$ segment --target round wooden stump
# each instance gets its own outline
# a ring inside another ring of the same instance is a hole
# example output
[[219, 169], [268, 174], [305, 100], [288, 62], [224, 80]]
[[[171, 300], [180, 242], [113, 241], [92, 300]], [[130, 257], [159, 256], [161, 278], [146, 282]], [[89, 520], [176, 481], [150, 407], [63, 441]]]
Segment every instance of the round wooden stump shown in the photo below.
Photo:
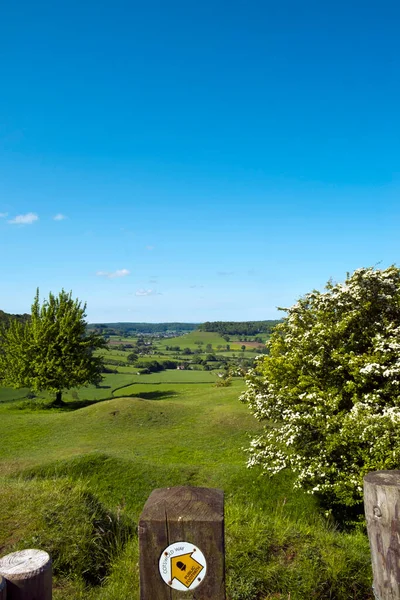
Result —
[[0, 577], [0, 600], [6, 600], [7, 594], [6, 586], [6, 582], [4, 578], [1, 575]]
[[7, 600], [51, 600], [52, 596], [52, 569], [50, 556], [44, 551], [33, 549], [29, 549], [12, 553], [0, 559], [0, 573], [5, 579], [7, 583]]
[[379, 471], [368, 474], [364, 479], [364, 503], [371, 554], [373, 574], [373, 586], [375, 595], [378, 600], [400, 600], [400, 471]]

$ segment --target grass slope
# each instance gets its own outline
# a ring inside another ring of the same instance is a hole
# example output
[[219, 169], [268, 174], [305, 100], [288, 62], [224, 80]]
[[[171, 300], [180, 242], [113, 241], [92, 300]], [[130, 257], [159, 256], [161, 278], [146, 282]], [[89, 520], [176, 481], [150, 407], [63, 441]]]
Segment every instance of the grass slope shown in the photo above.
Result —
[[[159, 383], [142, 377], [127, 389], [138, 397], [117, 397], [80, 408], [80, 402], [72, 402], [63, 410], [18, 410], [19, 401], [0, 403], [0, 417], [3, 433], [0, 444], [0, 515], [0, 549], [2, 554], [18, 548], [34, 546], [49, 550], [53, 556], [56, 578], [54, 600], [138, 600], [138, 589], [136, 525], [145, 501], [154, 488], [186, 484], [223, 488], [226, 495], [227, 600], [305, 600], [310, 598], [339, 600], [371, 598], [368, 542], [363, 534], [340, 534], [320, 515], [315, 499], [301, 492], [292, 490], [290, 473], [283, 473], [271, 480], [245, 468], [245, 456], [242, 450], [260, 427], [237, 398], [243, 386], [242, 380], [235, 380], [231, 388], [215, 388], [209, 383], [167, 380]], [[119, 391], [112, 387], [121, 375], [110, 375], [107, 381], [115, 395]]]
[[215, 349], [218, 344], [225, 346], [227, 342], [219, 334], [199, 331], [194, 331], [192, 332], [178, 337], [162, 339], [158, 343], [160, 347], [165, 347], [166, 345], [173, 346], [180, 346], [182, 349], [187, 347], [193, 350], [199, 347], [198, 342], [202, 342], [205, 346], [210, 343]]
[[[138, 375], [137, 368], [130, 367], [118, 367], [118, 373], [105, 374], [100, 386], [89, 385], [65, 391], [63, 395], [64, 402], [71, 404], [70, 408], [74, 409], [97, 401], [111, 399], [115, 397], [140, 395], [142, 388], [145, 395], [156, 390], [146, 386], [164, 384], [169, 388], [177, 386], [179, 390], [181, 385], [187, 383], [195, 384], [208, 383], [214, 383], [218, 379], [215, 371], [181, 371], [174, 369], [143, 375]], [[0, 404], [13, 404], [15, 408], [43, 408], [54, 398], [54, 394], [47, 392], [38, 392], [32, 400], [30, 396], [30, 390], [26, 388], [16, 390], [9, 388], [0, 388]]]

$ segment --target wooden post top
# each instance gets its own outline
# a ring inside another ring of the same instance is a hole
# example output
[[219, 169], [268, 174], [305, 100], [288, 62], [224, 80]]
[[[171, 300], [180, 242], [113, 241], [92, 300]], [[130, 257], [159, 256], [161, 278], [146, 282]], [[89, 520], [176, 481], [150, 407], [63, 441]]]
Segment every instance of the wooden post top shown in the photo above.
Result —
[[141, 515], [141, 520], [162, 521], [168, 520], [184, 522], [186, 521], [209, 522], [223, 521], [224, 517], [224, 495], [223, 490], [207, 488], [184, 486], [177, 486], [177, 487], [154, 489], [148, 499]]
[[8, 580], [10, 581], [27, 579], [39, 574], [48, 569], [51, 565], [51, 560], [49, 554], [44, 551], [33, 549], [28, 549], [9, 554], [0, 559], [0, 574]]
[[138, 531], [139, 536], [140, 600], [146, 600], [215, 600], [225, 600], [224, 545], [224, 495], [223, 490], [184, 486], [155, 489], [149, 497], [140, 516]]
[[373, 485], [384, 486], [393, 486], [400, 487], [400, 470], [384, 470], [368, 473], [364, 478], [365, 482]]

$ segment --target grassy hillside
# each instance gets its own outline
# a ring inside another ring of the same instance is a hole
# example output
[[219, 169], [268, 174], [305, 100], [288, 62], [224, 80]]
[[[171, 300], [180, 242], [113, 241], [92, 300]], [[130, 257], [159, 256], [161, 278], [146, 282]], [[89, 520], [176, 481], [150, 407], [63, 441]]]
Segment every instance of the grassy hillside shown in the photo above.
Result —
[[[253, 348], [254, 344], [252, 341], [245, 342], [235, 339], [239, 336], [231, 336], [230, 340], [228, 341], [222, 337], [219, 333], [199, 331], [193, 331], [193, 332], [177, 337], [160, 340], [157, 344], [160, 348], [164, 348], [167, 346], [179, 346], [182, 348], [190, 348], [191, 350], [200, 349], [204, 351], [206, 345], [211, 344], [214, 351], [221, 351], [217, 349], [219, 345], [225, 349], [227, 344], [229, 344], [232, 351], [240, 351], [242, 344], [249, 348]], [[248, 339], [253, 338], [255, 336], [249, 336]], [[260, 336], [265, 339], [268, 336]]]
[[[217, 379], [216, 373], [212, 371], [190, 371], [167, 370], [156, 373], [139, 375], [133, 366], [127, 367], [118, 367], [118, 373], [105, 374], [100, 386], [91, 385], [86, 387], [76, 388], [64, 392], [63, 397], [67, 409], [75, 409], [85, 404], [90, 404], [97, 401], [111, 399], [115, 397], [128, 396], [152, 393], [159, 389], [157, 385], [162, 384], [168, 388], [176, 388], [180, 390], [188, 390], [182, 384], [194, 384], [215, 383]], [[44, 408], [54, 398], [54, 394], [47, 392], [39, 392], [33, 396], [28, 389], [0, 388], [0, 403], [10, 403], [16, 409], [23, 409], [30, 408], [34, 410], [38, 407]]]
[[193, 350], [199, 347], [198, 342], [205, 344], [203, 345], [211, 344], [216, 347], [219, 343], [220, 344], [225, 346], [227, 342], [217, 333], [213, 333], [198, 331], [197, 330], [181, 336], [172, 338], [160, 340], [159, 344], [164, 347], [167, 345], [171, 346], [175, 346], [179, 345], [182, 348], [187, 347]]
[[[272, 480], [262, 477], [259, 472], [246, 470], [244, 448], [260, 426], [237, 399], [244, 383], [237, 379], [230, 388], [215, 388], [206, 378], [216, 377], [207, 372], [166, 371], [159, 374], [135, 377], [129, 374], [107, 375], [103, 388], [83, 388], [76, 391], [77, 398], [67, 394], [65, 409], [49, 409], [44, 394], [40, 410], [34, 410], [36, 400], [21, 401], [14, 391], [1, 390], [0, 417], [3, 432], [0, 444], [0, 515], [0, 553], [4, 554], [17, 548], [40, 547], [51, 551], [56, 575], [54, 600], [138, 600], [138, 571], [137, 522], [145, 501], [154, 488], [185, 484], [223, 488], [226, 494], [227, 600], [248, 600], [365, 599], [371, 598], [368, 542], [363, 534], [341, 534], [320, 514], [315, 500], [299, 491], [292, 492], [290, 473], [282, 473]], [[107, 395], [122, 396], [101, 401]]]

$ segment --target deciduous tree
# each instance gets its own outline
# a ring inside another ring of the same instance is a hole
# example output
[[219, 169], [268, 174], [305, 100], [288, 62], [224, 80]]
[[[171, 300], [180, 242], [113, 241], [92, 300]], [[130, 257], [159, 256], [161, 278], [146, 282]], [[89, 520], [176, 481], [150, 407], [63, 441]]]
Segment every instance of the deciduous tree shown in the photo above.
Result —
[[37, 291], [31, 312], [31, 318], [25, 325], [14, 320], [8, 329], [3, 330], [0, 357], [0, 381], [5, 385], [16, 387], [28, 387], [35, 391], [47, 390], [56, 393], [56, 404], [62, 404], [62, 391], [73, 387], [100, 383], [102, 376], [103, 358], [93, 353], [98, 349], [106, 348], [106, 342], [102, 336], [93, 332], [88, 334], [86, 330], [86, 305], [72, 298], [72, 294], [62, 290], [57, 297], [50, 292], [49, 298], [40, 305], [38, 289]]

